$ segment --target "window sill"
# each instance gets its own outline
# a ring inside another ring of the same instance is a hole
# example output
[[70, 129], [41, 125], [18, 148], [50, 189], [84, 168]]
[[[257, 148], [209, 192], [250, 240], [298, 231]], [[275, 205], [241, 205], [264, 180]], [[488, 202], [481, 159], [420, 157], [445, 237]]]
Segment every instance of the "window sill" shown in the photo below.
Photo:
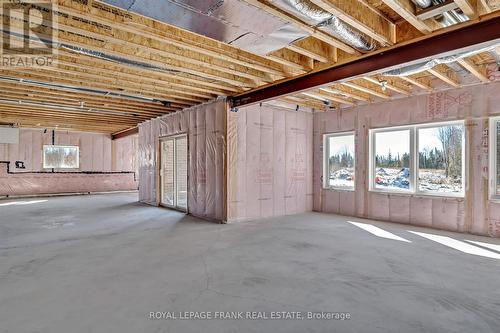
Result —
[[322, 187], [322, 190], [332, 191], [345, 192], [355, 192], [355, 189], [353, 188], [348, 188], [330, 187]]
[[[382, 194], [402, 196], [414, 197], [435, 198], [440, 198], [459, 199], [464, 200], [465, 198], [464, 194], [437, 193], [415, 192], [398, 191], [394, 191], [375, 189], [370, 189], [369, 192], [373, 193]], [[499, 201], [500, 203], [500, 198]]]
[[488, 201], [493, 203], [500, 204], [500, 197], [496, 196], [492, 196], [494, 197], [490, 197], [489, 196]]

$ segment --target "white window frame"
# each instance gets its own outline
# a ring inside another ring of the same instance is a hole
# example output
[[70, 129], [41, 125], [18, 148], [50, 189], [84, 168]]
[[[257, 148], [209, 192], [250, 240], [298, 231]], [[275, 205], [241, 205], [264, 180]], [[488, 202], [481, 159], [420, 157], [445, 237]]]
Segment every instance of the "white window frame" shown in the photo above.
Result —
[[70, 167], [65, 167], [53, 168], [56, 169], [78, 169], [80, 168], [80, 164], [79, 155], [80, 154], [79, 150], [79, 146], [58, 145], [43, 145], [42, 153], [43, 163], [43, 168], [46, 169], [54, 169], [50, 166], [47, 166], [45, 151], [46, 147], [50, 147], [67, 148], [76, 148], [77, 154], [77, 159], [76, 161], [77, 167], [74, 168]]
[[497, 165], [496, 161], [497, 159], [497, 141], [496, 124], [500, 121], [500, 117], [490, 117], [489, 120], [489, 181], [489, 196], [491, 200], [500, 201], [500, 194], [498, 194], [496, 190], [497, 178]]
[[328, 183], [329, 177], [328, 173], [329, 167], [329, 157], [326, 156], [329, 155], [329, 139], [331, 138], [343, 136], [353, 136], [354, 140], [354, 149], [355, 147], [354, 156], [354, 166], [353, 164], [354, 172], [354, 179], [356, 179], [356, 138], [355, 131], [349, 131], [345, 132], [339, 132], [329, 133], [323, 134], [323, 178], [322, 185], [323, 189], [327, 190], [346, 191], [355, 191], [355, 184], [351, 187], [346, 187], [348, 186], [343, 187], [330, 185]]
[[[468, 159], [465, 142], [466, 137], [465, 133], [466, 129], [464, 120], [430, 123], [372, 129], [369, 130], [369, 191], [374, 192], [425, 196], [442, 197], [452, 197], [463, 198], [465, 195], [466, 179], [466, 162]], [[419, 129], [432, 128], [451, 125], [463, 125], [462, 138], [462, 191], [458, 193], [448, 192], [450, 193], [440, 193], [436, 192], [419, 190], [418, 176], [419, 172]], [[410, 162], [409, 167], [410, 169], [409, 190], [399, 189], [393, 189], [377, 188], [375, 182], [375, 149], [376, 145], [375, 134], [378, 133], [396, 131], [402, 131], [408, 129], [410, 137]]]

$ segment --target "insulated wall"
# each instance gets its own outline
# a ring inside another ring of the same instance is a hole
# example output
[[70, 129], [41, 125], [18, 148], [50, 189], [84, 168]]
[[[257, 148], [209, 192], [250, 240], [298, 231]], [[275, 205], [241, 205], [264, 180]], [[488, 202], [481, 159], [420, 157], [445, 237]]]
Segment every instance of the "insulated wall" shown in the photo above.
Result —
[[[500, 236], [500, 203], [488, 200], [488, 116], [500, 115], [500, 83], [492, 83], [487, 85], [483, 85], [396, 100], [388, 102], [357, 107], [353, 109], [319, 113], [314, 114], [314, 210], [384, 220], [456, 231], [495, 236]], [[368, 191], [369, 153], [369, 129], [394, 126], [465, 119], [466, 133], [466, 185], [465, 198], [442, 197], [418, 195], [377, 193]], [[356, 174], [355, 191], [346, 191], [326, 190], [322, 188], [323, 149], [322, 134], [344, 131], [356, 131]]]
[[184, 133], [188, 134], [188, 171], [189, 175], [188, 188], [188, 212], [196, 216], [218, 220], [225, 220], [225, 191], [224, 168], [225, 162], [226, 102], [222, 98], [216, 101], [203, 104], [145, 122], [139, 125], [139, 201], [154, 205], [159, 204], [158, 188], [159, 138]]
[[[19, 144], [0, 144], [0, 161], [11, 161], [11, 168], [14, 168], [15, 161], [23, 161], [26, 168], [19, 171], [43, 171], [43, 159], [42, 155], [43, 145], [52, 145], [52, 136], [56, 145], [63, 145], [78, 146], [80, 155], [80, 168], [71, 171], [112, 171], [112, 147], [110, 135], [95, 133], [60, 131], [55, 131], [53, 135], [52, 130], [34, 129], [20, 129]], [[122, 171], [132, 171], [130, 170], [119, 170]]]
[[138, 177], [138, 136], [137, 134], [113, 140], [112, 141], [112, 171], [134, 171]]
[[[37, 129], [20, 129], [19, 142], [15, 144], [0, 144], [0, 196], [15, 195], [94, 192], [138, 189], [135, 166], [135, 162], [137, 154], [137, 136], [132, 136], [113, 141], [110, 135], [95, 133], [60, 131]], [[53, 144], [79, 146], [79, 169], [43, 169], [43, 146]], [[24, 168], [16, 168], [16, 162], [23, 162]]]
[[265, 217], [295, 214], [312, 210], [312, 175], [313, 161], [312, 148], [313, 114], [300, 111], [292, 111], [263, 104], [239, 108], [237, 112], [228, 112], [228, 221], [238, 221], [254, 219]]

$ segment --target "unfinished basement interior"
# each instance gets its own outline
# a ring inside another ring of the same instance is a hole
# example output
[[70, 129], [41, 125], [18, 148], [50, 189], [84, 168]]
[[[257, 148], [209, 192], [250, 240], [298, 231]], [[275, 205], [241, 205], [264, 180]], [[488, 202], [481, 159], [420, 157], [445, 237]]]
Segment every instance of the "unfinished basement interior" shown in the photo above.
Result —
[[500, 316], [500, 0], [0, 0], [0, 72], [0, 333], [130, 332], [385, 332], [499, 332]]

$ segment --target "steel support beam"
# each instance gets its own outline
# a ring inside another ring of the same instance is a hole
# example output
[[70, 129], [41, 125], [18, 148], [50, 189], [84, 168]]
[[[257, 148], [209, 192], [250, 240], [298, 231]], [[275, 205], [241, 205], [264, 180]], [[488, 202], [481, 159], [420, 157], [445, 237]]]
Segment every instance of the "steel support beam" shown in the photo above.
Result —
[[311, 73], [262, 88], [242, 93], [231, 98], [231, 107], [238, 107], [249, 104], [253, 104], [300, 92], [342, 80], [412, 62], [483, 43], [495, 40], [500, 40], [500, 15], [493, 15], [489, 17], [484, 17], [482, 21], [438, 34], [407, 44], [390, 48], [347, 63], [342, 64], [316, 72]]

